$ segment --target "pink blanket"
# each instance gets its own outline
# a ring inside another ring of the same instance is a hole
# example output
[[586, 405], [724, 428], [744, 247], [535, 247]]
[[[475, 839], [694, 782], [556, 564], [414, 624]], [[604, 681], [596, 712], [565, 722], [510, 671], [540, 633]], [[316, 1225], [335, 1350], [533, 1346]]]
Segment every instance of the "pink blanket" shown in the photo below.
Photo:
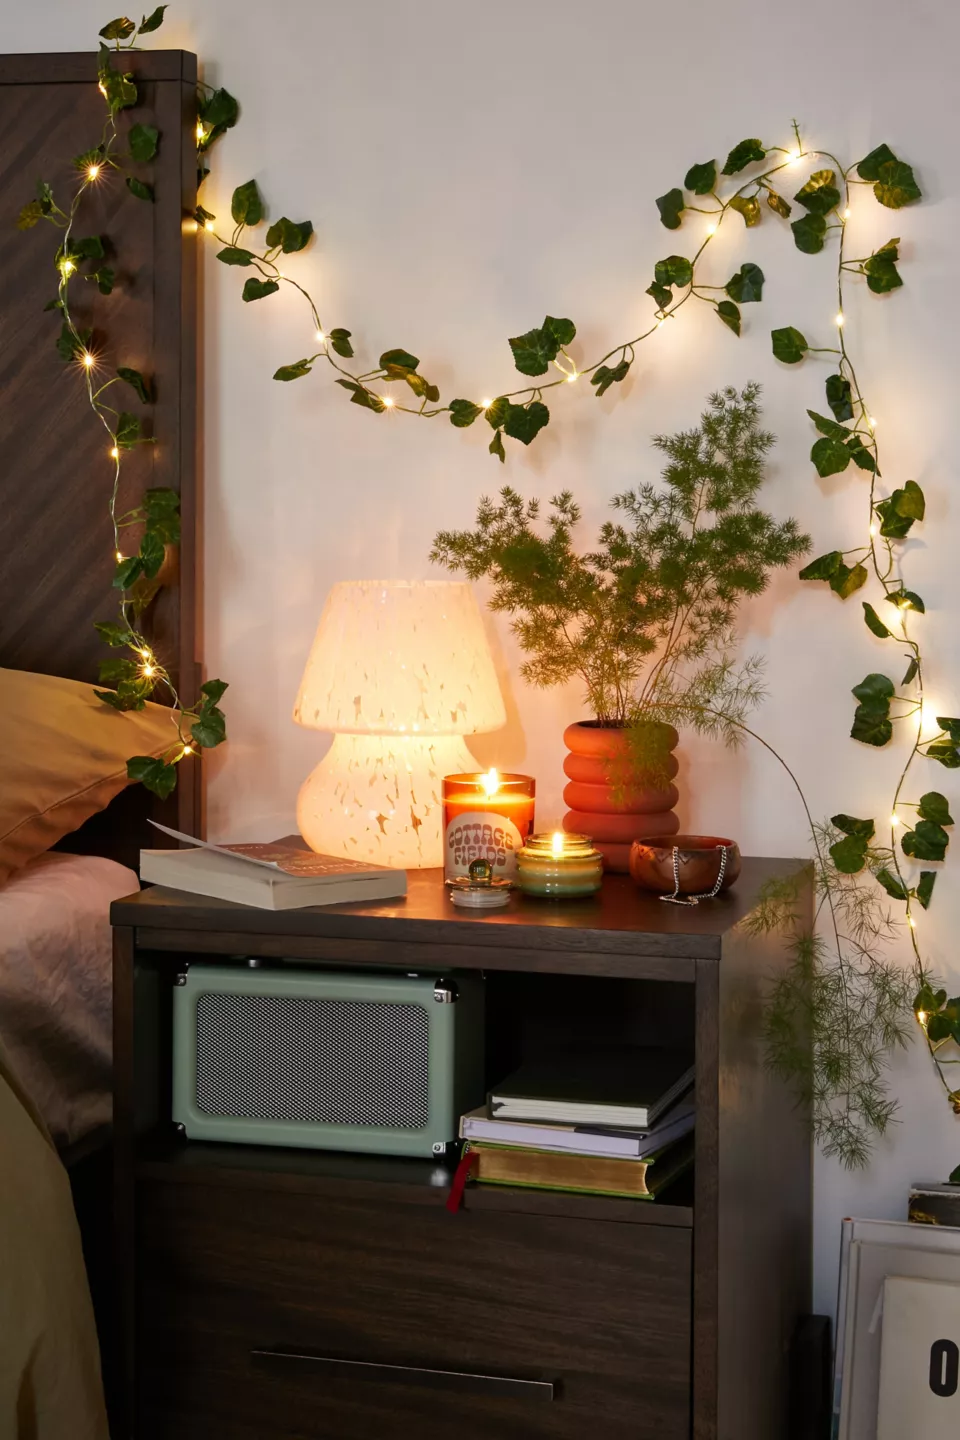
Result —
[[15, 873], [0, 889], [0, 1048], [12, 1073], [32, 1100], [59, 1148], [67, 1148], [109, 1124], [111, 1116], [111, 934], [108, 915], [110, 902], [139, 888], [135, 873], [111, 860], [49, 852]]

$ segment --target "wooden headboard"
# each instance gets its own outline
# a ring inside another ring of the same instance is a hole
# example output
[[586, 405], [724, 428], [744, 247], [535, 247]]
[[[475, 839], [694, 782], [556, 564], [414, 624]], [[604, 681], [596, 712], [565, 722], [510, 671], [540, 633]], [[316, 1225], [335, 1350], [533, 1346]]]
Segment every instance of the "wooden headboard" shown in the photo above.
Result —
[[[0, 667], [37, 671], [92, 682], [107, 651], [92, 627], [95, 620], [116, 619], [113, 546], [107, 506], [113, 477], [106, 434], [88, 406], [82, 383], [55, 352], [60, 316], [43, 308], [56, 294], [53, 260], [58, 235], [45, 222], [22, 234], [15, 229], [16, 216], [42, 178], [51, 184], [58, 199], [72, 194], [77, 180], [70, 159], [98, 143], [104, 122], [95, 55], [87, 54], [0, 55], [0, 512], [4, 539], [0, 579]], [[94, 326], [94, 345], [107, 375], [119, 365], [129, 365], [155, 378], [156, 404], [142, 408], [131, 389], [122, 405], [140, 414], [157, 443], [134, 450], [124, 464], [120, 510], [136, 503], [146, 486], [168, 486], [180, 491], [183, 535], [177, 572], [146, 612], [141, 626], [189, 704], [200, 680], [197, 659], [197, 297], [198, 243], [192, 218], [196, 203], [196, 56], [181, 51], [124, 52], [123, 69], [134, 72], [142, 100], [120, 116], [121, 126], [142, 121], [156, 125], [162, 136], [153, 167], [154, 205], [131, 196], [118, 176], [90, 188], [77, 233], [106, 235], [118, 281], [111, 297], [101, 297], [94, 286], [73, 285], [70, 298], [79, 323]], [[76, 846], [130, 862], [141, 845], [161, 843], [145, 822], [149, 816], [197, 834], [201, 825], [199, 765], [191, 761], [181, 766], [178, 788], [166, 803], [133, 785], [72, 839]]]

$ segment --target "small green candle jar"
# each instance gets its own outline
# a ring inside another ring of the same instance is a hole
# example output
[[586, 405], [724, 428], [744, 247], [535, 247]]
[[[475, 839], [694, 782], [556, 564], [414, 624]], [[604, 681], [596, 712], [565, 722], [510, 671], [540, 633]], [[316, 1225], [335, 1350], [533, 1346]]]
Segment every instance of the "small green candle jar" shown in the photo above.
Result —
[[603, 874], [603, 856], [593, 848], [591, 840], [585, 836], [555, 832], [530, 836], [516, 855], [517, 869], [515, 884], [523, 893], [548, 898], [564, 899], [590, 895], [601, 888]]

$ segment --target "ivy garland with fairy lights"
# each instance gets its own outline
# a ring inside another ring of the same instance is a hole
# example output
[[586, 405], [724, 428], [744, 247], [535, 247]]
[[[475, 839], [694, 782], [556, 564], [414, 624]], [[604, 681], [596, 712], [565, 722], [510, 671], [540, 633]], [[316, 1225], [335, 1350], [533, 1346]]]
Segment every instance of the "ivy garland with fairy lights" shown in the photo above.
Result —
[[[882, 494], [876, 427], [856, 373], [844, 329], [844, 288], [856, 275], [878, 296], [901, 288], [899, 238], [860, 258], [847, 254], [847, 223], [855, 188], [871, 189], [880, 205], [895, 212], [922, 198], [913, 170], [884, 143], [846, 167], [829, 152], [806, 149], [794, 123], [795, 144], [785, 148], [749, 138], [732, 148], [721, 168], [713, 159], [696, 164], [656, 202], [663, 226], [678, 231], [690, 212], [708, 222], [691, 258], [674, 253], [657, 262], [648, 290], [655, 308], [650, 325], [585, 366], [569, 353], [577, 328], [570, 319], [553, 317], [508, 341], [517, 371], [534, 382], [490, 399], [440, 401], [439, 388], [422, 374], [418, 356], [402, 346], [385, 350], [371, 369], [345, 365], [356, 357], [349, 328], [325, 328], [310, 291], [280, 268], [280, 260], [305, 250], [313, 235], [312, 222], [281, 217], [268, 225], [259, 249], [248, 238], [266, 219], [266, 206], [254, 179], [232, 191], [230, 233], [221, 235], [214, 214], [199, 204], [195, 221], [219, 246], [218, 261], [247, 271], [241, 299], [261, 302], [290, 285], [306, 304], [317, 349], [275, 371], [278, 382], [304, 380], [322, 365], [353, 403], [377, 415], [391, 410], [468, 429], [482, 419], [493, 429], [489, 452], [506, 461], [505, 438], [528, 446], [551, 421], [545, 393], [584, 379], [599, 397], [627, 378], [639, 346], [693, 299], [707, 305], [736, 336], [741, 334], [742, 306], [761, 301], [766, 278], [758, 265], [747, 261], [721, 286], [700, 279], [700, 263], [719, 227], [736, 213], [749, 231], [769, 212], [789, 225], [796, 248], [813, 256], [837, 240], [836, 343], [814, 345], [793, 325], [772, 331], [773, 357], [790, 366], [816, 354], [834, 359], [825, 388], [826, 413], [807, 411], [817, 432], [810, 457], [820, 477], [839, 474], [852, 465], [864, 473], [869, 488], [862, 542], [821, 554], [799, 572], [802, 580], [824, 582], [843, 601], [873, 582], [884, 610], [862, 601], [863, 622], [876, 639], [903, 649], [907, 668], [900, 682], [874, 671], [854, 686], [853, 739], [881, 750], [900, 724], [910, 726], [910, 747], [885, 821], [840, 813], [818, 826], [790, 768], [810, 825], [816, 860], [818, 909], [833, 937], [827, 946], [797, 927], [794, 971], [772, 996], [766, 1020], [770, 1059], [811, 1100], [821, 1141], [848, 1164], [865, 1163], [872, 1135], [884, 1131], [896, 1108], [885, 1092], [883, 1070], [889, 1051], [903, 1040], [903, 984], [874, 951], [897, 930], [875, 907], [881, 893], [903, 906], [917, 986], [912, 1006], [949, 1101], [960, 1114], [960, 1088], [950, 1083], [948, 1066], [960, 1063], [960, 1002], [934, 986], [919, 947], [915, 921], [932, 900], [937, 871], [908, 869], [906, 861], [933, 864], [945, 860], [952, 820], [946, 797], [932, 789], [911, 800], [915, 768], [921, 758], [960, 769], [960, 718], [937, 717], [937, 734], [924, 739], [924, 658], [910, 625], [925, 603], [900, 575], [900, 546], [925, 516], [925, 495], [912, 479]], [[104, 237], [76, 238], [75, 224], [89, 187], [116, 171], [137, 201], [153, 202], [153, 188], [135, 169], [154, 159], [160, 138], [154, 126], [134, 124], [122, 146], [116, 118], [139, 99], [134, 77], [112, 68], [112, 58], [161, 26], [166, 5], [139, 23], [120, 17], [101, 30], [99, 84], [108, 110], [100, 142], [74, 159], [81, 181], [67, 209], [61, 209], [45, 181], [20, 216], [22, 229], [46, 219], [63, 232], [56, 255], [57, 295], [51, 305], [63, 318], [57, 348], [65, 361], [78, 364], [92, 410], [108, 432], [114, 473], [109, 505], [116, 544], [120, 620], [97, 625], [106, 643], [131, 655], [103, 663], [101, 699], [119, 709], [140, 708], [159, 685], [179, 703], [169, 675], [136, 626], [154, 591], [166, 548], [179, 539], [178, 499], [172, 490], [147, 490], [140, 507], [116, 513], [121, 461], [133, 447], [150, 442], [137, 416], [107, 403], [114, 384], [130, 385], [145, 405], [152, 401], [151, 381], [126, 366], [99, 382], [99, 350], [70, 314], [70, 286], [80, 279], [109, 296], [115, 280]], [[178, 712], [178, 742], [163, 759], [133, 757], [128, 772], [161, 795], [171, 793], [182, 758], [223, 741], [222, 680], [208, 681], [195, 708]], [[227, 90], [201, 86], [198, 93], [198, 179], [205, 180], [209, 150], [238, 121], [239, 104]], [[795, 894], [771, 891], [756, 923], [779, 926], [796, 918]], [[138, 553], [125, 557], [120, 536], [129, 525], [140, 532]], [[788, 199], [789, 181], [804, 162], [817, 166]], [[708, 729], [719, 719], [706, 712], [677, 717]], [[813, 1062], [805, 1035], [813, 1024]], [[414, 403], [397, 400], [394, 385]]]

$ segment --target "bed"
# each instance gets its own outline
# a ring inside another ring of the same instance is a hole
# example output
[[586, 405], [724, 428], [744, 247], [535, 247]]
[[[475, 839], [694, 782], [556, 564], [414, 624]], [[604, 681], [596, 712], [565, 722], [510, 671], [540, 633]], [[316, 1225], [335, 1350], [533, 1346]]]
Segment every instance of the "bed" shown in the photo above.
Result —
[[[111, 1357], [110, 1190], [111, 900], [136, 889], [138, 849], [164, 843], [146, 823], [152, 818], [189, 833], [201, 833], [199, 766], [183, 765], [177, 790], [165, 802], [132, 785], [0, 883], [0, 1176], [0, 1381], [0, 1440], [101, 1440], [105, 1435], [89, 1304], [70, 1196], [80, 1223], [108, 1384]], [[42, 175], [57, 189], [69, 183], [72, 157], [98, 138], [103, 120], [94, 53], [0, 56], [0, 305], [6, 340], [0, 406], [0, 500], [7, 539], [0, 574], [0, 670], [91, 684], [106, 653], [93, 625], [116, 611], [113, 546], [106, 508], [110, 476], [101, 429], [53, 346], [60, 322], [47, 314], [55, 237], [46, 225], [18, 234], [12, 221]], [[103, 185], [85, 208], [85, 231], [106, 234], [117, 259], [117, 286], [108, 301], [87, 286], [74, 302], [79, 323], [91, 325], [105, 363], [131, 365], [154, 378], [156, 401], [144, 415], [159, 438], [125, 463], [121, 509], [149, 486], [172, 486], [181, 498], [182, 540], [163, 571], [170, 577], [139, 623], [189, 704], [201, 679], [196, 656], [196, 491], [197, 241], [183, 219], [196, 209], [195, 57], [177, 51], [133, 52], [123, 62], [136, 75], [142, 101], [126, 118], [155, 124], [163, 136], [152, 176], [156, 203], [146, 206]]]

